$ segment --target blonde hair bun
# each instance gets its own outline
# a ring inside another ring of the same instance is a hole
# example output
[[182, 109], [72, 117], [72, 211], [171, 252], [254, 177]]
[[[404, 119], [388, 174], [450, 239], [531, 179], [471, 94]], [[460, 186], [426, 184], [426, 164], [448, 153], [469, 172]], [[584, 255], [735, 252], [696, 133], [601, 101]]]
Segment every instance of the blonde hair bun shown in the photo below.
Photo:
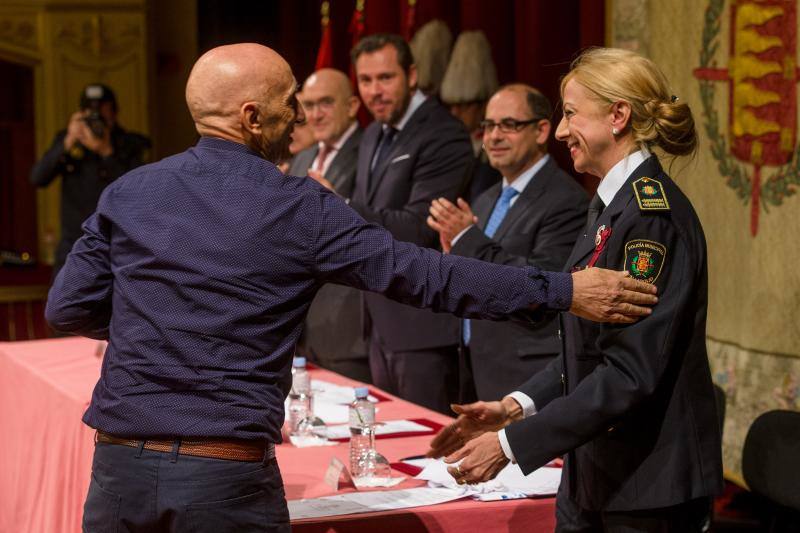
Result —
[[561, 88], [562, 95], [567, 81], [574, 79], [592, 93], [601, 102], [610, 105], [621, 100], [631, 105], [630, 127], [635, 143], [649, 147], [658, 146], [668, 154], [679, 156], [692, 154], [697, 149], [697, 136], [693, 117], [690, 107], [672, 94], [665, 76], [651, 60], [627, 50], [611, 48], [592, 48], [582, 53], [572, 64], [570, 72], [562, 79]]

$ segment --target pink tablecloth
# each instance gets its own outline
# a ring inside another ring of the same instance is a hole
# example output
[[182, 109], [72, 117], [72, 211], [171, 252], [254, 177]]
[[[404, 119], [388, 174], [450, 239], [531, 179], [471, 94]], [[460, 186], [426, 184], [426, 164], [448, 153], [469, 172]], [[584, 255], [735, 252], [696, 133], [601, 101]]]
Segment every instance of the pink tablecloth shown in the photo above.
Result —
[[[100, 359], [95, 357], [97, 342], [81, 338], [64, 339], [0, 344], [0, 425], [3, 429], [4, 445], [0, 451], [0, 531], [50, 532], [79, 532], [83, 503], [89, 483], [94, 431], [79, 422], [99, 373]], [[293, 523], [293, 530], [302, 532], [317, 531], [430, 531], [552, 531], [554, 526], [554, 499], [548, 498], [483, 503], [466, 500], [398, 511], [347, 516]], [[332, 456], [336, 456], [347, 464], [347, 443], [336, 446], [298, 449], [286, 444], [276, 449], [288, 499], [317, 497], [334, 493], [321, 479]], [[378, 403], [377, 419], [425, 418], [447, 424], [448, 418], [396, 398]], [[430, 436], [380, 439], [377, 444], [379, 451], [391, 461], [425, 452]], [[356, 383], [330, 372], [314, 369], [311, 377], [341, 384]], [[422, 486], [423, 482], [409, 479], [396, 488]]]

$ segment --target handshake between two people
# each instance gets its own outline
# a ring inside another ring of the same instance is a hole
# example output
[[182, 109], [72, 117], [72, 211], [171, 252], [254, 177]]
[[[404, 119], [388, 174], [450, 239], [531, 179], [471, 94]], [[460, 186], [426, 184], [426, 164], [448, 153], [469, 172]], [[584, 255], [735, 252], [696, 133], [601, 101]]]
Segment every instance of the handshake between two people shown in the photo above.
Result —
[[[430, 457], [445, 457], [445, 463], [461, 463], [447, 469], [459, 484], [479, 483], [493, 479], [509, 462], [501, 446], [497, 432], [510, 424], [523, 418], [523, 408], [510, 396], [501, 400], [488, 402], [481, 401], [465, 405], [453, 405], [452, 409], [458, 414], [456, 421], [442, 429], [432, 442], [426, 455]], [[628, 277], [627, 273], [597, 268], [591, 268], [573, 273], [573, 299], [570, 313], [592, 321], [614, 323], [631, 323], [653, 312], [649, 306], [657, 302], [655, 286]]]
[[[453, 410], [458, 414], [457, 420], [445, 428], [432, 440], [427, 457], [445, 457], [445, 462], [454, 465], [447, 469], [459, 484], [484, 482], [493, 479], [510, 462], [500, 443], [498, 431], [523, 417], [522, 407], [511, 397], [505, 397], [501, 401], [485, 402], [481, 401], [466, 405], [452, 405]], [[651, 307], [657, 303], [657, 290], [654, 285], [631, 278], [628, 272], [594, 268], [586, 268], [572, 273], [573, 291], [570, 313], [591, 321], [611, 323], [632, 323], [652, 313]], [[431, 203], [427, 225], [438, 232], [443, 251], [449, 253], [455, 240], [479, 220], [467, 202], [459, 198], [455, 204], [444, 198], [438, 198]]]
[[512, 398], [507, 396], [501, 400], [488, 402], [481, 401], [465, 405], [454, 404], [450, 407], [458, 414], [456, 421], [442, 429], [432, 441], [426, 456], [436, 458], [445, 456], [444, 461], [449, 464], [461, 463], [455, 466], [448, 467], [448, 471], [460, 485], [484, 482], [493, 479], [509, 462], [500, 444], [498, 431], [512, 423], [523, 418], [522, 407]]

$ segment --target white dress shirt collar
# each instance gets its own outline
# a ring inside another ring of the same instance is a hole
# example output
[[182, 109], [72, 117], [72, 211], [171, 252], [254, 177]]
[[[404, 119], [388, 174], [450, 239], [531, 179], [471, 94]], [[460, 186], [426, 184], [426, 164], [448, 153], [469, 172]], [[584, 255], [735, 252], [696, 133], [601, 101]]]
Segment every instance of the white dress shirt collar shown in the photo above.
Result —
[[[398, 132], [402, 130], [408, 122], [414, 113], [427, 99], [427, 97], [421, 90], [417, 89], [414, 93], [404, 114], [400, 120], [395, 124], [393, 126]], [[384, 125], [384, 129], [388, 126]]]
[[[348, 128], [333, 145], [332, 148], [334, 151], [338, 151], [347, 141], [351, 137], [358, 127], [357, 121], [354, 121]], [[323, 143], [320, 142], [319, 145], [320, 151], [323, 147]]]
[[[324, 176], [326, 174], [333, 160], [336, 156], [341, 148], [353, 134], [356, 130], [358, 126], [358, 122], [354, 122], [340, 137], [330, 148], [330, 151], [322, 165], [321, 171]], [[324, 142], [318, 142], [318, 151], [312, 163], [311, 169], [319, 169], [319, 160], [325, 148]]]
[[[546, 154], [534, 164], [527, 169], [512, 182], [511, 181], [510, 185], [505, 175], [502, 180], [502, 187], [504, 188], [510, 186], [517, 190], [521, 194], [541, 168], [546, 164], [549, 159], [549, 154]], [[513, 204], [514, 199], [512, 199]]]
[[612, 168], [601, 181], [597, 189], [597, 193], [605, 206], [608, 206], [634, 170], [642, 163], [652, 155], [647, 148], [643, 148], [630, 154], [615, 164]]
[[[525, 171], [512, 182], [510, 186], [517, 190], [520, 194], [515, 195], [509, 202], [509, 207], [513, 206], [522, 193], [542, 167], [546, 164], [549, 159], [549, 154], [546, 154]], [[451, 246], [455, 246], [456, 242], [475, 224], [473, 224], [460, 231], [451, 241]], [[508, 180], [503, 176], [502, 183], [502, 188], [509, 186]]]

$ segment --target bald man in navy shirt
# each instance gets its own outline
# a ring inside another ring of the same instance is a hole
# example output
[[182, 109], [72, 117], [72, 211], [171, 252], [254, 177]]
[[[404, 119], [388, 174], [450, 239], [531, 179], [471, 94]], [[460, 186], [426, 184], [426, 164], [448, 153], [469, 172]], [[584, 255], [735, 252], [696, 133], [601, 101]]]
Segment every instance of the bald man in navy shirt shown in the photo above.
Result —
[[253, 43], [214, 48], [197, 61], [187, 82], [186, 99], [201, 139], [195, 147], [154, 164], [138, 168], [108, 186], [51, 288], [45, 316], [55, 329], [109, 341], [98, 382], [83, 421], [98, 431], [93, 473], [84, 511], [84, 531], [115, 527], [136, 531], [288, 531], [290, 526], [281, 477], [273, 454], [284, 418], [283, 401], [289, 390], [291, 360], [306, 312], [317, 290], [328, 281], [381, 293], [408, 304], [475, 318], [533, 320], [549, 311], [567, 310], [593, 320], [630, 322], [648, 313], [656, 299], [649, 286], [626, 277], [623, 273], [597, 269], [571, 274], [495, 265], [439, 253], [394, 240], [386, 230], [366, 222], [340, 198], [311, 179], [282, 175], [273, 163], [286, 156], [294, 124], [305, 119], [296, 99], [296, 81], [288, 64], [273, 50]]

